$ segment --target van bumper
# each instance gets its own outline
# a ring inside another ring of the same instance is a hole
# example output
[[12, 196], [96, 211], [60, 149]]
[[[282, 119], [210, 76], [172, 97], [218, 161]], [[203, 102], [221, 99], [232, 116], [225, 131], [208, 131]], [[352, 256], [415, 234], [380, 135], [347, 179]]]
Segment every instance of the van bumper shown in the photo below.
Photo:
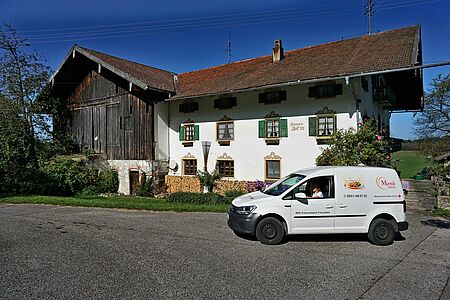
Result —
[[405, 221], [401, 222], [399, 222], [397, 223], [398, 227], [398, 231], [404, 231], [408, 229], [409, 227], [409, 223]]
[[228, 212], [228, 221], [227, 223], [229, 228], [236, 232], [244, 234], [254, 235], [256, 230], [256, 226], [259, 215], [254, 213], [252, 213], [249, 215], [242, 215], [237, 213], [230, 210]]

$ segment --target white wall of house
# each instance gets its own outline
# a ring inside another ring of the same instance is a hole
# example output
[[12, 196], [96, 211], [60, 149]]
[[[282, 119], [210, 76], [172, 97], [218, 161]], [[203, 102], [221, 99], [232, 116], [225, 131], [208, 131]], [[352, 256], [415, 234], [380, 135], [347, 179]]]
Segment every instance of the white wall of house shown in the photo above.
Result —
[[[179, 105], [183, 100], [170, 102], [170, 126], [169, 130], [170, 154], [170, 159], [178, 163], [179, 167], [173, 175], [183, 175], [183, 158], [196, 158], [198, 170], [204, 167], [201, 141], [211, 141], [211, 147], [208, 162], [208, 170], [214, 170], [218, 158], [223, 157], [234, 160], [235, 175], [233, 179], [238, 180], [265, 180], [265, 157], [272, 156], [281, 158], [281, 177], [302, 168], [314, 166], [316, 158], [327, 145], [318, 145], [316, 138], [309, 136], [308, 118], [314, 115], [325, 107], [336, 111], [338, 129], [357, 128], [357, 117], [355, 100], [345, 85], [345, 81], [340, 81], [343, 85], [343, 94], [335, 97], [317, 99], [308, 97], [308, 88], [314, 85], [306, 84], [287, 87], [287, 100], [277, 104], [270, 104], [266, 105], [259, 102], [258, 94], [264, 91], [256, 91], [231, 94], [237, 98], [237, 105], [231, 109], [220, 110], [213, 107], [215, 97], [208, 97], [193, 99], [199, 103], [199, 110], [192, 113], [179, 113]], [[266, 145], [265, 140], [258, 137], [258, 121], [262, 119], [272, 111], [288, 121], [288, 137], [280, 139], [279, 145]], [[229, 146], [220, 146], [216, 139], [216, 122], [225, 115], [234, 120], [234, 139]], [[184, 147], [179, 138], [179, 125], [189, 119], [193, 120], [199, 127], [199, 140], [193, 142], [193, 147]], [[352, 84], [359, 79], [351, 79]], [[355, 86], [359, 92], [359, 86], [357, 82]]]
[[156, 142], [155, 149], [155, 156], [156, 160], [167, 160], [169, 157], [169, 104], [164, 102], [159, 102], [154, 104], [154, 131], [155, 137], [154, 141]]

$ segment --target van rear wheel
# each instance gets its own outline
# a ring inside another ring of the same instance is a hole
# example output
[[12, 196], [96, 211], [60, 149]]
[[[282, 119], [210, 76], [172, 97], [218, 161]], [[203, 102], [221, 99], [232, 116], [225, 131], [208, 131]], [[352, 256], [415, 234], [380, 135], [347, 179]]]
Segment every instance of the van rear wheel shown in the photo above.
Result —
[[394, 227], [390, 220], [382, 219], [381, 218], [373, 220], [369, 228], [368, 237], [369, 241], [376, 245], [384, 246], [392, 244], [394, 240], [395, 232]]
[[266, 217], [259, 222], [256, 229], [256, 235], [258, 239], [262, 244], [273, 245], [279, 244], [283, 239], [285, 235], [284, 229], [282, 223], [278, 219], [271, 217]]

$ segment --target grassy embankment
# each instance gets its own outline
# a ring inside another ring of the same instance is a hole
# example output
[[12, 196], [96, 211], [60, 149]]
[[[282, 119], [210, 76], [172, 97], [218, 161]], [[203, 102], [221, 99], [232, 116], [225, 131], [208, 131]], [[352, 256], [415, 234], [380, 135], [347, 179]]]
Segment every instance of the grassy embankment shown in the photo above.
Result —
[[21, 204], [42, 204], [68, 206], [96, 207], [107, 208], [134, 209], [139, 210], [162, 211], [189, 212], [226, 212], [229, 206], [228, 204], [202, 205], [183, 203], [171, 203], [164, 199], [137, 197], [122, 196], [100, 197], [66, 197], [44, 196], [10, 196], [4, 195], [0, 197], [0, 203]]
[[400, 176], [404, 179], [408, 179], [412, 178], [425, 167], [430, 167], [434, 164], [433, 160], [426, 157], [415, 151], [400, 151], [392, 154], [392, 159], [396, 161], [397, 169], [401, 172]]

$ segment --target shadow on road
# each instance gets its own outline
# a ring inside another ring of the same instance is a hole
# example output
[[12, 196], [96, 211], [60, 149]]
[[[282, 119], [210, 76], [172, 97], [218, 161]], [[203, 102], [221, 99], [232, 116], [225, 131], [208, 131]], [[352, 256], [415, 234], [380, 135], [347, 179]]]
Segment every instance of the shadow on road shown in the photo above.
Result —
[[421, 221], [422, 224], [435, 227], [447, 229], [450, 229], [450, 221], [439, 219], [428, 219], [430, 220]]
[[[283, 240], [282, 244], [292, 242], [365, 242], [365, 243], [369, 242], [366, 234], [306, 234], [302, 234], [298, 235], [289, 235]], [[251, 241], [258, 241], [256, 237], [257, 236], [236, 234], [239, 237]], [[394, 240], [395, 242], [407, 240], [400, 233], [396, 233]]]

